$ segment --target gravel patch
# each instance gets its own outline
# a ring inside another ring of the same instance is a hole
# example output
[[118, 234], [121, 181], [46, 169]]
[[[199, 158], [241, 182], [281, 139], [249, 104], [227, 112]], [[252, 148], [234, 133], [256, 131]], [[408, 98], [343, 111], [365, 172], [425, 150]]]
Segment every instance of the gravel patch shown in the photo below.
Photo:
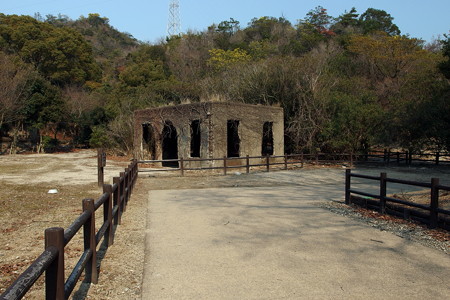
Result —
[[407, 221], [387, 215], [382, 215], [377, 212], [353, 206], [348, 206], [341, 202], [331, 201], [318, 203], [317, 205], [339, 215], [345, 216], [364, 223], [380, 230], [390, 232], [402, 238], [419, 243], [430, 248], [433, 248], [450, 255], [450, 233], [441, 229], [429, 229], [420, 224]]

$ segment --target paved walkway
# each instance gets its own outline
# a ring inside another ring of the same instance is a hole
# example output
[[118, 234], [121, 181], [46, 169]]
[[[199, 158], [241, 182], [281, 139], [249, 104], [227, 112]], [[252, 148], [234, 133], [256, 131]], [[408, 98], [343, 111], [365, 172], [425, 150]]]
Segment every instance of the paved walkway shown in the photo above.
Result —
[[[383, 232], [316, 206], [315, 202], [330, 199], [342, 199], [342, 179], [322, 181], [319, 177], [294, 185], [253, 188], [238, 187], [234, 188], [152, 191], [149, 195], [149, 216], [146, 243], [147, 250], [142, 299], [446, 299], [450, 298], [450, 257], [443, 253], [403, 239], [387, 232]], [[282, 172], [267, 176], [290, 177], [293, 173]]]

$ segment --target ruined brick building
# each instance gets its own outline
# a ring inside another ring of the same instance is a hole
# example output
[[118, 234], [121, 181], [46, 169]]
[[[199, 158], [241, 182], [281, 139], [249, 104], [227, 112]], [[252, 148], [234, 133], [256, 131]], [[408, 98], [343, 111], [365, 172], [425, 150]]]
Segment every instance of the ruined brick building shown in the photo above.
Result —
[[[139, 110], [135, 112], [134, 131], [134, 138], [135, 156], [141, 159], [152, 160], [187, 158], [209, 158], [238, 157], [269, 155], [284, 155], [284, 140], [283, 109], [279, 107], [222, 102], [204, 102]], [[211, 166], [217, 164], [213, 161], [200, 163], [204, 166]]]

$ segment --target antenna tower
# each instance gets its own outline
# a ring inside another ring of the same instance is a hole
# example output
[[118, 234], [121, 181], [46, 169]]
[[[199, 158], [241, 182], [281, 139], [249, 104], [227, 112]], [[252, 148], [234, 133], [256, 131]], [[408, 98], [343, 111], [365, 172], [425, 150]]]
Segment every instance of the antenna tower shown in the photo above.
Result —
[[171, 0], [169, 6], [169, 19], [167, 31], [169, 36], [179, 35], [181, 30], [180, 18], [179, 11], [179, 0]]

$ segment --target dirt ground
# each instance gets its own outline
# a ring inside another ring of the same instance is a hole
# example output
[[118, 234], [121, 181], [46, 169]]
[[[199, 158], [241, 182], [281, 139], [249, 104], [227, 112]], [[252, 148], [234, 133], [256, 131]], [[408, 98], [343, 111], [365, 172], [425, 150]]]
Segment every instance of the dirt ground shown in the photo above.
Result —
[[[83, 150], [78, 152], [54, 154], [0, 156], [0, 181], [2, 186], [0, 196], [0, 294], [22, 272], [28, 267], [44, 248], [43, 236], [45, 228], [59, 226], [65, 228], [81, 213], [81, 201], [85, 198], [98, 198], [102, 192], [97, 186], [97, 161], [96, 152], [91, 150]], [[145, 231], [147, 219], [148, 190], [224, 187], [257, 187], [302, 185], [302, 177], [296, 179], [284, 172], [242, 174], [238, 171], [234, 171], [228, 176], [213, 176], [209, 173], [189, 173], [184, 178], [176, 174], [160, 173], [142, 173], [120, 225], [116, 228], [115, 243], [108, 249], [100, 263], [99, 283], [95, 285], [80, 284], [76, 287], [71, 299], [140, 299], [144, 263]], [[118, 176], [129, 163], [129, 158], [108, 157], [105, 172], [105, 182], [110, 184], [112, 176]], [[82, 235], [78, 234], [74, 240], [69, 244], [65, 254], [68, 261], [66, 269], [72, 268], [82, 251]], [[332, 179], [317, 176], [317, 182], [329, 183], [333, 179], [337, 184], [343, 184], [343, 166], [329, 170]], [[35, 286], [24, 299], [43, 299], [43, 279], [40, 279]], [[48, 194], [49, 189], [58, 189], [58, 194]], [[101, 224], [101, 216], [97, 216], [96, 225]], [[316, 176], [313, 169], [308, 176]], [[323, 165], [318, 168], [329, 168]]]
[[[87, 198], [97, 199], [103, 193], [97, 184], [97, 159], [96, 152], [91, 150], [84, 150], [79, 152], [55, 154], [41, 154], [0, 156], [0, 180], [1, 184], [0, 207], [0, 292], [4, 291], [6, 287], [22, 272], [27, 268], [42, 251], [44, 247], [44, 229], [51, 227], [60, 227], [67, 228], [82, 211], [82, 199]], [[119, 176], [119, 172], [123, 171], [130, 161], [126, 158], [116, 158], [113, 160], [109, 159], [105, 171], [105, 183], [110, 183], [113, 176]], [[67, 267], [73, 266], [83, 249], [81, 231], [68, 246], [65, 254], [68, 261]], [[27, 294], [26, 299], [43, 299], [43, 279], [40, 279], [32, 290]], [[96, 224], [101, 224], [101, 218], [100, 213], [96, 219]], [[51, 194], [47, 192], [52, 189], [57, 189], [57, 194]]]

